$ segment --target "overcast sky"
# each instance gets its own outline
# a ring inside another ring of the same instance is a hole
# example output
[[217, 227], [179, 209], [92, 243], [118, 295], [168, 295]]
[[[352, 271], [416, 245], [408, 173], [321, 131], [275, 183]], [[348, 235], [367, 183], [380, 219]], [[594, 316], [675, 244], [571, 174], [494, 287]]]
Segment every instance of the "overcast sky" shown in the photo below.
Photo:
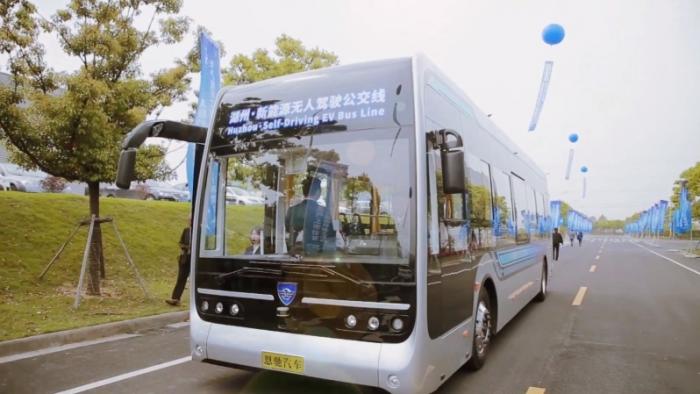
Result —
[[[222, 64], [227, 64], [233, 53], [250, 54], [255, 48], [272, 48], [275, 38], [285, 32], [309, 46], [335, 51], [343, 64], [424, 53], [443, 69], [485, 113], [493, 113], [492, 119], [547, 173], [551, 199], [563, 199], [585, 214], [620, 219], [669, 197], [673, 183], [682, 171], [700, 160], [700, 0], [561, 1], [557, 0], [380, 1], [363, 0], [249, 1], [186, 0], [182, 13], [212, 31], [214, 38], [223, 42], [228, 53]], [[145, 73], [169, 66], [192, 46], [191, 37], [180, 45], [151, 49], [142, 59]], [[526, 131], [537, 95], [544, 61], [554, 60], [551, 84], [536, 132]], [[74, 69], [78, 65], [63, 56], [55, 41], [45, 36], [49, 63], [59, 70]], [[547, 46], [541, 39], [542, 28], [550, 23], [560, 23], [566, 30], [566, 39], [557, 46]], [[167, 109], [161, 117], [181, 120], [186, 116], [186, 104]], [[568, 149], [575, 147], [574, 172], [569, 182], [564, 179]], [[37, 1], [41, 14], [51, 15], [60, 1]], [[578, 170], [582, 164], [589, 167], [587, 197], [582, 199], [582, 175]], [[180, 161], [183, 150], [178, 150], [169, 159], [173, 165]], [[566, 137], [576, 131], [581, 137], [575, 146]]]

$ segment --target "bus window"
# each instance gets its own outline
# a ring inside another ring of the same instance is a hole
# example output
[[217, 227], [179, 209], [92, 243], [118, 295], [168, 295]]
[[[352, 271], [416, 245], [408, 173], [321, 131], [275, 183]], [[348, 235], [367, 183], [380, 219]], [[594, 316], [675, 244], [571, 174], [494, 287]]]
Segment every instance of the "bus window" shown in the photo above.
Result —
[[460, 130], [461, 126], [461, 121], [459, 112], [450, 101], [445, 98], [432, 87], [428, 84], [425, 89], [425, 113], [427, 118], [440, 126], [433, 128], [428, 124], [428, 130], [435, 130], [447, 128], [455, 130]]
[[[293, 137], [284, 143], [270, 143], [258, 151], [229, 154], [220, 159], [225, 177], [226, 204], [225, 215], [225, 256], [244, 259], [247, 254], [301, 256], [309, 261], [335, 262], [347, 258], [356, 261], [380, 259], [388, 263], [407, 264], [410, 244], [410, 210], [409, 174], [405, 169], [405, 160], [384, 160], [408, 151], [408, 137], [396, 138], [392, 130], [372, 130], [349, 133], [325, 133], [299, 139]], [[259, 237], [261, 245], [254, 245]], [[313, 149], [308, 148], [313, 141]]]
[[510, 176], [502, 171], [498, 170], [492, 171], [494, 189], [493, 192], [494, 197], [493, 222], [493, 233], [496, 238], [496, 243], [498, 247], [505, 245], [513, 244], [515, 240], [516, 229], [513, 217], [513, 206], [511, 198], [511, 189]]
[[469, 181], [470, 221], [471, 226], [470, 230], [469, 247], [470, 251], [476, 252], [489, 250], [496, 246], [493, 234], [492, 214], [491, 183], [490, 168], [489, 164], [471, 154], [467, 154], [467, 172]]
[[516, 243], [525, 243], [529, 242], [529, 217], [530, 219], [529, 208], [527, 202], [527, 190], [523, 179], [514, 174], [511, 177], [513, 191], [514, 209], [516, 220]]
[[265, 254], [266, 246], [264, 240], [268, 238], [274, 228], [265, 225], [264, 204], [265, 200], [260, 188], [270, 184], [265, 168], [258, 167], [244, 157], [229, 157], [227, 161], [225, 197], [226, 206], [225, 211], [225, 255], [250, 254]]
[[221, 179], [220, 175], [221, 167], [221, 162], [218, 160], [213, 160], [209, 168], [208, 179], [206, 187], [208, 198], [205, 203], [205, 208], [203, 226], [203, 240], [202, 244], [205, 251], [214, 251], [220, 249], [221, 241], [217, 235], [219, 232], [219, 205], [218, 196], [221, 191]]

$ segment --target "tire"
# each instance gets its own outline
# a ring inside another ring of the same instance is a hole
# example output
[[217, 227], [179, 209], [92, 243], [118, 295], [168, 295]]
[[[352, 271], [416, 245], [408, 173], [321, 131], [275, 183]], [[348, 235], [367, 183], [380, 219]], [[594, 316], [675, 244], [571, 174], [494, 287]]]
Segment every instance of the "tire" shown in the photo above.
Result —
[[472, 342], [472, 355], [466, 366], [472, 370], [478, 370], [485, 364], [494, 331], [493, 327], [494, 323], [488, 290], [483, 285], [479, 293], [479, 297], [474, 322], [474, 336]]
[[150, 200], [148, 201], [155, 200], [155, 197], [153, 195], [149, 194], [145, 197], [145, 200]]
[[18, 190], [15, 184], [11, 184], [10, 186], [10, 190], [12, 191], [16, 191]]
[[545, 261], [542, 266], [542, 271], [540, 283], [540, 292], [535, 296], [534, 300], [537, 302], [543, 302], [546, 298], [548, 290], [547, 262]]

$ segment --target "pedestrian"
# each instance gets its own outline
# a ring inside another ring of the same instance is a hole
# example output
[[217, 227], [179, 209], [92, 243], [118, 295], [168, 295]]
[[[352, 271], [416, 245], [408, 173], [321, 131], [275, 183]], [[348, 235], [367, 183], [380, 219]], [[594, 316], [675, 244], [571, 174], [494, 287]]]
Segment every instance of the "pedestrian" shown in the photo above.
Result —
[[574, 247], [574, 243], [575, 233], [571, 231], [569, 231], [568, 234], [569, 234], [570, 242], [570, 246]]
[[577, 234], [577, 238], [579, 245], [580, 246], [581, 246], [583, 237], [583, 234], [580, 230]]
[[180, 250], [180, 254], [178, 260], [178, 274], [175, 286], [172, 293], [171, 299], [165, 300], [166, 303], [172, 306], [180, 306], [180, 299], [184, 290], [190, 272], [191, 248], [191, 216], [187, 227], [183, 229], [179, 242]]
[[554, 261], [558, 261], [560, 245], [563, 244], [563, 238], [559, 232], [558, 233], [558, 228], [555, 227], [553, 231], [552, 237], [553, 247], [553, 259]]

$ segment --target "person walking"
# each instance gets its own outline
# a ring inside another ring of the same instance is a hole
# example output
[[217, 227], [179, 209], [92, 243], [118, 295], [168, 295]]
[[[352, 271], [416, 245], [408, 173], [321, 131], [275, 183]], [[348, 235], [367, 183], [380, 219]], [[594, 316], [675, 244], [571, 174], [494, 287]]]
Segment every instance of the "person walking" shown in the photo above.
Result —
[[570, 241], [570, 246], [573, 247], [574, 245], [575, 233], [571, 231], [568, 232], [568, 233]]
[[191, 217], [188, 226], [182, 231], [179, 243], [180, 249], [180, 254], [178, 260], [178, 274], [175, 286], [170, 299], [164, 301], [171, 306], [180, 306], [180, 299], [184, 290], [190, 272], [191, 242]]
[[558, 261], [560, 245], [563, 244], [563, 239], [562, 234], [558, 232], [558, 228], [555, 227], [553, 231], [552, 237], [553, 247], [553, 259], [554, 261]]
[[583, 236], [583, 234], [580, 230], [577, 234], [577, 239], [580, 247], [581, 247]]

